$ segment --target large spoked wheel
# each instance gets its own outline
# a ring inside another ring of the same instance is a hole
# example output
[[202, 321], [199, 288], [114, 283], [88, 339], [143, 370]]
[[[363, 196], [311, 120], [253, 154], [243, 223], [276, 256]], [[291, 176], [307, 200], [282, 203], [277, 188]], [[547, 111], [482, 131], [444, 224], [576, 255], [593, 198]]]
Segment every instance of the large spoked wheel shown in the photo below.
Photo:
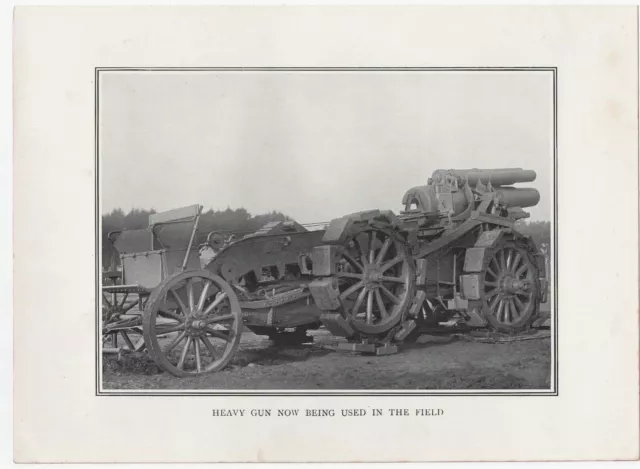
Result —
[[234, 291], [222, 278], [207, 271], [186, 271], [166, 279], [152, 292], [143, 315], [144, 338], [148, 349], [159, 366], [173, 375], [183, 377], [215, 372], [224, 368], [232, 358], [239, 344], [243, 325], [240, 306]]
[[340, 297], [344, 305], [346, 315], [350, 317], [352, 327], [363, 334], [375, 335], [385, 333], [398, 324], [405, 315], [410, 305], [415, 286], [414, 266], [407, 248], [400, 236], [390, 230], [366, 227], [353, 235], [345, 244], [339, 261], [337, 277], [339, 281]]
[[501, 332], [516, 332], [527, 328], [535, 320], [538, 310], [539, 286], [539, 272], [533, 255], [526, 244], [518, 241], [509, 240], [503, 242], [493, 251], [485, 265], [484, 274], [481, 278], [483, 295], [483, 315], [493, 328]]

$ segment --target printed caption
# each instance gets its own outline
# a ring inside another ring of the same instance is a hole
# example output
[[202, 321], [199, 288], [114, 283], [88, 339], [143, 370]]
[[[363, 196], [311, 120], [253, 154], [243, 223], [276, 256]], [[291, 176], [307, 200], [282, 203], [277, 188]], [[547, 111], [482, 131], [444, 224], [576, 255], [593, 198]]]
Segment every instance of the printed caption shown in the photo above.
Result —
[[333, 417], [378, 417], [382, 416], [393, 417], [436, 417], [444, 415], [444, 410], [439, 408], [435, 409], [419, 408], [410, 409], [406, 408], [344, 408], [340, 409], [328, 408], [308, 408], [304, 409], [294, 408], [264, 408], [242, 409], [237, 408], [235, 409], [212, 409], [212, 417], [308, 417], [312, 418]]

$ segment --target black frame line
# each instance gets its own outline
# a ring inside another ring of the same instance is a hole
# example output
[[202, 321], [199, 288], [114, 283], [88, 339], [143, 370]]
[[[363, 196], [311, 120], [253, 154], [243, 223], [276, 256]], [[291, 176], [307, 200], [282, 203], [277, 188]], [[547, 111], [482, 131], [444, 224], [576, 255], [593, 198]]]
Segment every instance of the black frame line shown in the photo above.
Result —
[[[155, 396], [172, 397], [195, 396], [209, 397], [216, 396], [243, 396], [247, 397], [290, 396], [302, 397], [343, 396], [366, 397], [391, 396], [417, 396], [421, 397], [470, 396], [555, 397], [559, 395], [558, 384], [558, 239], [558, 103], [557, 96], [558, 70], [557, 66], [465, 67], [459, 67], [94, 67], [94, 121], [95, 205], [95, 257], [96, 313], [94, 317], [95, 324], [96, 368], [96, 396]], [[120, 390], [106, 391], [101, 389], [102, 361], [100, 346], [100, 325], [98, 319], [101, 306], [101, 232], [99, 142], [99, 86], [100, 72], [192, 72], [196, 71], [215, 72], [407, 72], [535, 72], [553, 72], [553, 199], [553, 299], [552, 308], [553, 330], [551, 335], [553, 358], [553, 378], [551, 390], [530, 391], [493, 390], [483, 391], [479, 390], [434, 392], [435, 390], [414, 391], [404, 390], [372, 390], [365, 392], [361, 390], [335, 390], [302, 392], [301, 390], [277, 390], [273, 391], [261, 390], [203, 390], [199, 392], [195, 390]]]

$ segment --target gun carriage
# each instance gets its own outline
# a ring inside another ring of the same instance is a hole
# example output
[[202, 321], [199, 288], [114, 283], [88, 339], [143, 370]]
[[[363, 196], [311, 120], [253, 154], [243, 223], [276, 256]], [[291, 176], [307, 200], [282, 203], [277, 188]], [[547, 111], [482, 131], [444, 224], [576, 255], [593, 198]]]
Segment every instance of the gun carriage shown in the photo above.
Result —
[[[311, 340], [306, 331], [324, 326], [334, 335], [346, 337], [349, 349], [380, 354], [395, 350], [395, 344], [411, 338], [415, 331], [470, 326], [511, 333], [529, 328], [539, 315], [539, 304], [546, 300], [547, 284], [544, 258], [531, 239], [514, 229], [515, 221], [530, 216], [523, 209], [537, 205], [541, 195], [533, 188], [514, 188], [515, 184], [535, 181], [535, 172], [516, 168], [503, 169], [437, 170], [424, 186], [413, 187], [403, 196], [401, 213], [377, 210], [356, 213], [332, 220], [325, 229], [312, 231], [294, 222], [270, 223], [257, 232], [231, 241], [219, 233], [210, 233], [205, 244], [218, 253], [203, 267], [194, 241], [202, 207], [194, 206], [150, 216], [150, 228], [109, 234], [122, 262], [122, 274], [114, 284], [103, 287], [103, 337], [122, 337], [130, 350], [149, 350], [160, 367], [179, 377], [220, 370], [229, 362], [238, 346], [243, 327], [281, 343], [303, 343]], [[136, 295], [136, 302], [125, 302], [131, 294]], [[104, 351], [118, 351], [116, 343]]]

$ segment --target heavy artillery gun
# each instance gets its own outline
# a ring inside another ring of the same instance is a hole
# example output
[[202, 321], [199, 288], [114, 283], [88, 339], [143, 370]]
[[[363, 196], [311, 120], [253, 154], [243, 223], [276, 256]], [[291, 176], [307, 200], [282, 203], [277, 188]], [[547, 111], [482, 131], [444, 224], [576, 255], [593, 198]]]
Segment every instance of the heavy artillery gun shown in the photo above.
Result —
[[536, 318], [547, 289], [544, 259], [531, 239], [518, 233], [514, 227], [516, 220], [529, 216], [522, 208], [535, 206], [540, 198], [538, 191], [530, 188], [515, 188], [512, 184], [535, 181], [535, 172], [518, 169], [491, 170], [436, 170], [426, 185], [409, 189], [403, 199], [405, 210], [398, 215], [374, 210], [333, 220], [323, 236], [323, 245], [314, 249], [313, 270], [318, 279], [309, 286], [317, 303], [325, 312], [321, 319], [333, 333], [371, 342], [403, 339], [417, 326], [436, 327], [444, 323], [484, 326], [503, 332], [517, 332], [529, 327]]
[[[547, 291], [544, 259], [531, 239], [517, 232], [514, 222], [529, 215], [522, 209], [536, 205], [541, 197], [536, 189], [513, 187], [518, 183], [535, 181], [535, 172], [517, 168], [490, 170], [437, 170], [425, 185], [409, 189], [402, 200], [405, 209], [398, 214], [377, 210], [356, 213], [332, 220], [325, 230], [310, 231], [295, 222], [272, 223], [257, 232], [226, 244], [218, 234], [208, 236], [208, 243], [219, 252], [201, 270], [196, 267], [194, 238], [201, 208], [190, 209], [188, 218], [175, 211], [155, 215], [151, 228], [152, 252], [129, 246], [123, 252], [125, 284], [102, 289], [110, 294], [135, 292], [144, 297], [142, 321], [105, 326], [107, 331], [143, 330], [145, 345], [161, 368], [180, 376], [216, 371], [224, 367], [234, 354], [244, 327], [278, 342], [301, 343], [311, 340], [306, 331], [324, 326], [334, 334], [347, 338], [346, 346], [353, 350], [382, 354], [395, 351], [395, 344], [409, 338], [414, 330], [461, 325], [490, 328], [502, 332], [516, 332], [528, 328], [536, 318]], [[175, 231], [186, 222], [192, 223], [190, 231]], [[116, 240], [122, 249], [131, 235]]]

